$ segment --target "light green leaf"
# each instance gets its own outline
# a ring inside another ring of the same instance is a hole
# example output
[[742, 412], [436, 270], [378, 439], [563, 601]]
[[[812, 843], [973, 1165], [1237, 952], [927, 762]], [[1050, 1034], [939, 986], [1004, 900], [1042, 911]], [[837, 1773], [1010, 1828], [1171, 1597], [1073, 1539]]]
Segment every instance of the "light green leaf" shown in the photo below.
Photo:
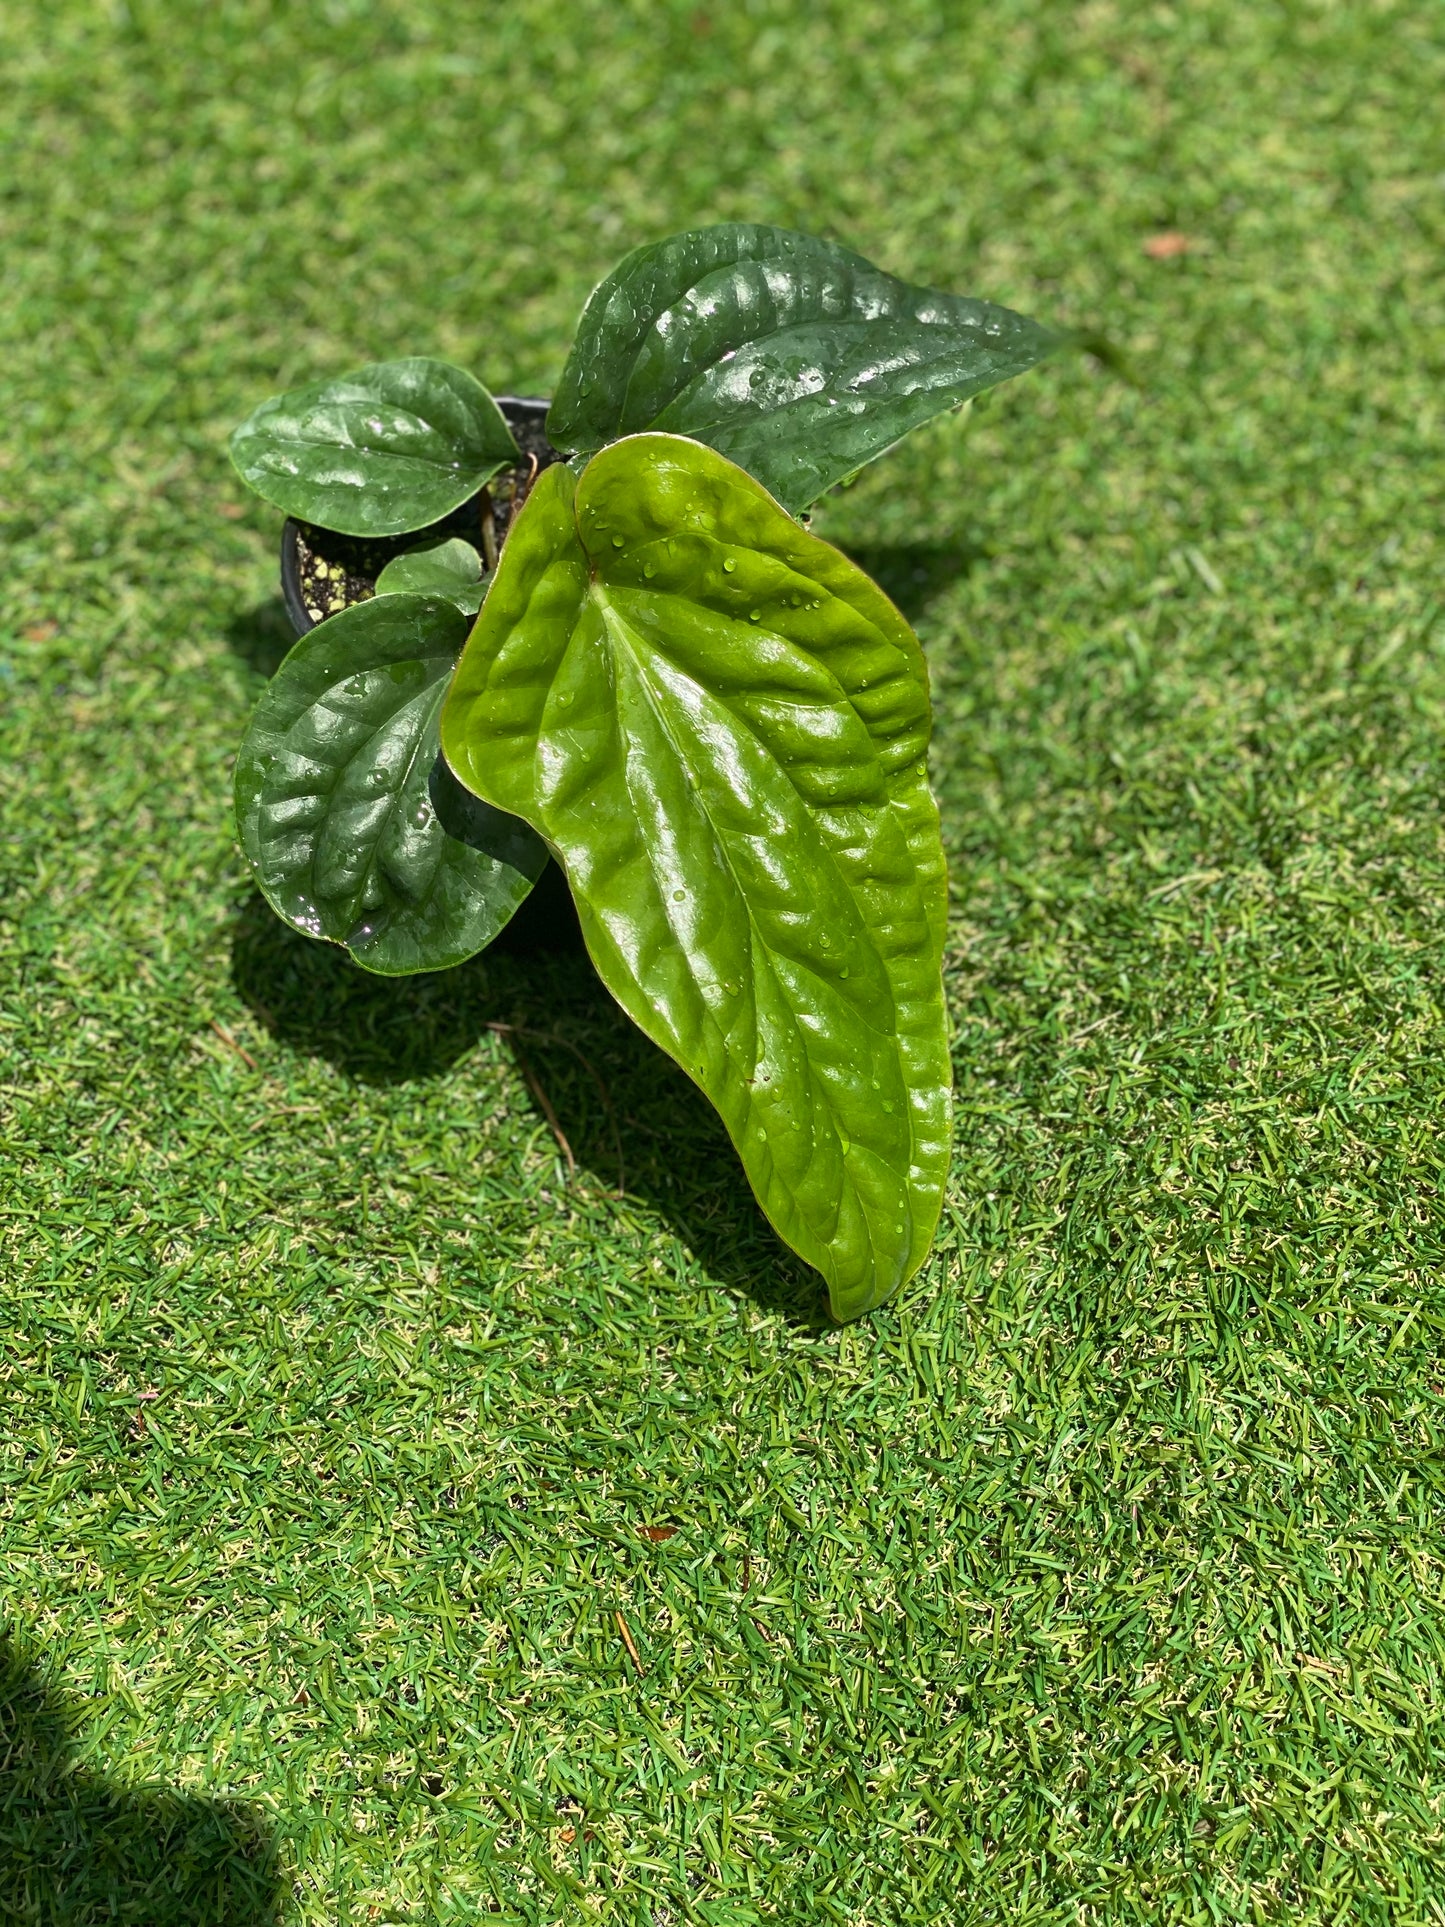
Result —
[[388, 976], [441, 969], [464, 960], [488, 943], [525, 898], [546, 861], [546, 850], [526, 824], [483, 803], [457, 783], [438, 751], [438, 714], [468, 623], [453, 603], [439, 596], [389, 595], [352, 606], [308, 632], [293, 648], [257, 702], [235, 768], [235, 807], [240, 840], [265, 895], [281, 917], [305, 933], [343, 943], [364, 967]]
[[1037, 364], [1060, 339], [1009, 308], [903, 282], [835, 243], [768, 225], [724, 224], [686, 232], [630, 253], [590, 296], [549, 415], [548, 436], [559, 449], [591, 451], [634, 431], [667, 430], [703, 441], [745, 468], [789, 508], [798, 511], [926, 420]]
[[469, 789], [532, 823], [563, 861], [595, 965], [626, 1010], [696, 1081], [720, 1111], [761, 1204], [783, 1237], [827, 1278], [835, 1316], [852, 1317], [885, 1299], [924, 1259], [938, 1216], [950, 1145], [950, 1077], [940, 972], [946, 883], [937, 812], [926, 782], [929, 697], [922, 650], [897, 610], [854, 564], [794, 523], [753, 479], [712, 451], [676, 436], [642, 435], [606, 448], [577, 479], [561, 464], [543, 473], [511, 534], [442, 712], [443, 752]]
[[418, 593], [445, 596], [467, 615], [476, 615], [484, 595], [484, 564], [480, 553], [462, 538], [455, 537], [397, 556], [380, 571], [375, 583], [376, 595]]
[[250, 487], [290, 515], [340, 533], [361, 536], [394, 535], [425, 527], [463, 503], [501, 469], [521, 460], [507, 423], [487, 390], [468, 372], [432, 358], [414, 357], [368, 365], [347, 376], [291, 391], [262, 403], [231, 436], [231, 459]]

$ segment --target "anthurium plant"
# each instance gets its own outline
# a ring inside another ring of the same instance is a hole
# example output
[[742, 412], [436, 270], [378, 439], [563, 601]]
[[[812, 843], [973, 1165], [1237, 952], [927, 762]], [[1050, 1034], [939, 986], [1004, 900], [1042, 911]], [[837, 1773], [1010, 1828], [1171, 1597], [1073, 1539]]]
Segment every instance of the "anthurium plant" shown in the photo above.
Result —
[[502, 408], [470, 373], [425, 357], [378, 364], [265, 402], [232, 437], [233, 461], [251, 487], [300, 522], [363, 540], [416, 536], [377, 571], [373, 591], [304, 633], [260, 698], [236, 762], [235, 799], [240, 842], [271, 905], [295, 928], [345, 945], [364, 968], [397, 975], [450, 967], [483, 948], [512, 916], [552, 855], [565, 871], [591, 958], [614, 997], [716, 1105], [763, 1209], [784, 1239], [826, 1278], [834, 1316], [849, 1319], [885, 1300], [926, 1258], [940, 1211], [951, 1141], [950, 1071], [941, 978], [947, 883], [937, 809], [928, 787], [929, 693], [924, 654], [905, 620], [867, 575], [805, 526], [809, 506], [916, 426], [1037, 363], [1059, 338], [1007, 308], [904, 283], [838, 245], [764, 225], [720, 225], [682, 234], [630, 254], [590, 297], [546, 420], [546, 448], [525, 460]]

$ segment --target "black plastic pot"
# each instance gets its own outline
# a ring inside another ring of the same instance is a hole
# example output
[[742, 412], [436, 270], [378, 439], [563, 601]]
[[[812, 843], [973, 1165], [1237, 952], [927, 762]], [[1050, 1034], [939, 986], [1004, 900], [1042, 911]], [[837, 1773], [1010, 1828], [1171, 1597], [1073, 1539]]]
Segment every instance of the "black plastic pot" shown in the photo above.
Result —
[[[331, 566], [344, 570], [344, 600], [364, 600], [387, 560], [428, 540], [460, 534], [478, 546], [480, 494], [431, 527], [391, 538], [353, 538], [288, 518], [284, 524], [281, 545], [281, 586], [288, 615], [298, 638], [318, 625], [307, 605], [303, 569], [308, 554], [321, 553]], [[511, 954], [582, 950], [581, 930], [564, 876], [555, 861], [549, 861], [530, 894], [496, 939], [492, 948]], [[506, 505], [507, 488], [521, 483], [523, 491], [540, 469], [562, 459], [546, 439], [545, 428], [548, 401], [536, 398], [498, 397], [498, 404], [527, 462], [521, 470], [505, 471], [489, 485], [497, 534], [500, 538], [521, 496]]]
[[[324, 563], [336, 585], [334, 604], [325, 614], [367, 597], [379, 572], [393, 557], [424, 542], [460, 534], [480, 547], [480, 496], [476, 496], [431, 527], [388, 538], [349, 537], [287, 517], [281, 537], [280, 571], [282, 592], [289, 619], [298, 638], [317, 625], [315, 571], [317, 561]], [[496, 400], [528, 464], [521, 471], [507, 471], [492, 483], [493, 492], [504, 494], [498, 483], [522, 481], [533, 473], [530, 458], [535, 457], [539, 469], [561, 459], [545, 437], [547, 400], [506, 396]], [[498, 534], [504, 533], [506, 515], [499, 505]]]

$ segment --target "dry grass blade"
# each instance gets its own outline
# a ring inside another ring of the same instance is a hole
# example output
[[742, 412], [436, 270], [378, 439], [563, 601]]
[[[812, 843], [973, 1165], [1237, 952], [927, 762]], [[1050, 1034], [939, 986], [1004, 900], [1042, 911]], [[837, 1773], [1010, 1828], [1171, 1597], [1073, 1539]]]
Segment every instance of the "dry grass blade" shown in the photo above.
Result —
[[636, 1645], [624, 1614], [619, 1610], [613, 1614], [624, 1644], [639, 1677], [644, 1675], [644, 1670]]
[[222, 1025], [213, 1018], [210, 1022], [210, 1027], [214, 1034], [233, 1051], [238, 1054], [252, 1071], [258, 1070], [257, 1061], [249, 1051]]

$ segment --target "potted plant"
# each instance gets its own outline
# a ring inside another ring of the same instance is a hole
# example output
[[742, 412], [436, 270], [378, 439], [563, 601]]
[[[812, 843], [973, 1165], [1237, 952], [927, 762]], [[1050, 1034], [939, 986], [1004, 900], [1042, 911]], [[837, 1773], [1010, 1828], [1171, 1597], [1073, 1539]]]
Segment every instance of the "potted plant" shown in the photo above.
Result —
[[910, 627], [873, 581], [799, 519], [816, 499], [924, 421], [1038, 362], [1060, 338], [1006, 308], [903, 283], [840, 246], [773, 227], [726, 224], [685, 233], [631, 253], [589, 298], [552, 405], [493, 399], [469, 373], [428, 358], [386, 362], [267, 401], [234, 434], [231, 454], [244, 480], [289, 516], [283, 563], [301, 636], [256, 705], [235, 769], [239, 840], [271, 905], [295, 928], [345, 945], [363, 967], [391, 975], [447, 968], [486, 946], [524, 900], [552, 853], [565, 871], [589, 951], [604, 983], [644, 1032], [680, 1063], [720, 1112], [762, 1207], [782, 1237], [826, 1278], [834, 1316], [850, 1319], [886, 1299], [923, 1262], [937, 1224], [951, 1145], [951, 1082], [941, 970], [946, 910], [945, 858], [925, 764], [931, 717], [925, 660]]

